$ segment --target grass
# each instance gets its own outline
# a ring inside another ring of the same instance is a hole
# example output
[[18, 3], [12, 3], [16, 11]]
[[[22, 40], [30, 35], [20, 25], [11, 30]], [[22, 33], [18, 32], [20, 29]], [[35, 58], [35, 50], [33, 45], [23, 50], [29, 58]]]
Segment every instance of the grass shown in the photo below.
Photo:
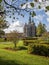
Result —
[[[15, 51], [3, 49], [6, 47], [10, 47], [13, 48], [14, 46], [12, 42], [0, 42], [0, 65], [49, 65], [49, 58], [47, 57], [35, 55], [28, 54], [27, 51], [28, 50], [19, 50]], [[17, 45], [19, 48], [19, 46], [22, 47], [23, 46], [24, 48], [23, 43], [21, 40]], [[27, 48], [27, 47], [26, 46], [26, 48]]]

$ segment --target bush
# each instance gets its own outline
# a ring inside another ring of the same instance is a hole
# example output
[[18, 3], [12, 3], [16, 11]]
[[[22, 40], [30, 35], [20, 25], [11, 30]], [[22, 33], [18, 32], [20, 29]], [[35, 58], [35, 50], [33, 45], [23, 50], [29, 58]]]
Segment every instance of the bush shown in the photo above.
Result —
[[40, 37], [39, 39], [38, 37], [38, 42], [44, 44], [49, 44], [49, 37]]
[[24, 45], [27, 46], [29, 45], [29, 43], [24, 41]]
[[26, 46], [30, 45], [28, 44], [31, 43], [37, 43], [37, 39], [39, 38], [36, 37], [27, 37], [23, 39], [25, 47]]
[[49, 46], [45, 44], [33, 44], [35, 45], [31, 44], [30, 44], [28, 48], [28, 52], [32, 54], [33, 53], [39, 55], [45, 56], [49, 56]]
[[24, 45], [27, 46], [30, 44], [39, 42], [36, 40], [24, 40]]
[[29, 44], [28, 47], [28, 53], [32, 54], [33, 52], [33, 44]]

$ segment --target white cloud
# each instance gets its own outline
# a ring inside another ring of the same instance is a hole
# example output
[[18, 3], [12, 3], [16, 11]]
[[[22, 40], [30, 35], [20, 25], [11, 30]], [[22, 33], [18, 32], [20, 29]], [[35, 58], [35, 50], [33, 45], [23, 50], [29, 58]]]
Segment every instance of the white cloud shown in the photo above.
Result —
[[49, 24], [47, 24], [47, 28], [46, 26], [47, 31], [49, 31]]
[[39, 0], [39, 2], [42, 2], [42, 0]]
[[13, 27], [20, 26], [20, 22], [19, 21], [11, 23], [10, 28]]
[[39, 21], [37, 19], [36, 23], [39, 24]]
[[20, 33], [24, 32], [23, 31], [23, 26], [22, 25], [19, 21], [12, 23], [11, 24], [8, 28], [7, 28], [3, 30], [7, 33], [11, 33], [10, 32], [15, 30]]
[[49, 22], [49, 18], [47, 18], [47, 22]]
[[45, 15], [38, 15], [34, 17], [36, 19], [40, 21], [42, 21], [44, 16]]
[[48, 11], [46, 13], [49, 17], [49, 11]]
[[25, 4], [20, 8], [25, 9], [26, 7], [27, 5], [27, 8], [32, 8], [32, 5], [31, 7], [30, 2], [29, 2]]

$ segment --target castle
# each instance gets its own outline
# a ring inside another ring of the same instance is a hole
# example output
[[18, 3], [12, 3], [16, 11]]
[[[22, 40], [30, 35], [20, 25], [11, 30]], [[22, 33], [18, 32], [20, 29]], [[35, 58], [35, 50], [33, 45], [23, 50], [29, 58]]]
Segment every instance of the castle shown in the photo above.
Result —
[[27, 23], [25, 23], [24, 28], [24, 33], [25, 37], [35, 37], [36, 33], [36, 27], [34, 22], [32, 20], [31, 22], [31, 17], [29, 17], [29, 21], [27, 25]]

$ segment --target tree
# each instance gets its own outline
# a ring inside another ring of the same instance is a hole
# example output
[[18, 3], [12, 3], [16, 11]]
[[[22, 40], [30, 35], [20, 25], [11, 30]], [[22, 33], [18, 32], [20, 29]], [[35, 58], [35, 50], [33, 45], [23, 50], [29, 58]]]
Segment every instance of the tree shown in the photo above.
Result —
[[5, 29], [7, 26], [8, 28], [6, 20], [3, 19], [3, 17], [0, 17], [0, 29]]
[[[7, 26], [8, 28], [6, 20], [4, 20], [5, 16], [4, 15], [3, 8], [0, 4], [0, 37], [1, 37], [6, 34], [5, 33], [3, 30], [3, 28], [4, 30]], [[0, 1], [1, 2], [3, 0]]]
[[16, 49], [16, 46], [18, 42], [22, 37], [22, 34], [17, 32], [18, 31], [14, 31], [6, 34], [8, 40], [13, 42], [14, 44], [14, 49]]
[[2, 30], [0, 30], [0, 37], [1, 39], [4, 34], [5, 36], [5, 32]]
[[4, 29], [8, 27], [7, 23], [1, 16], [0, 19], [0, 36], [1, 38], [4, 34], [5, 35]]
[[45, 24], [43, 24], [43, 32], [47, 32]]
[[[39, 0], [0, 0], [0, 3], [2, 1], [3, 2], [3, 5], [5, 4], [5, 6], [3, 6], [5, 8], [3, 9], [4, 11], [2, 11], [0, 13], [3, 14], [4, 12], [5, 16], [9, 16], [10, 18], [12, 18], [12, 22], [14, 22], [14, 19], [20, 19], [19, 18], [14, 16], [15, 13], [17, 13], [18, 14], [18, 16], [21, 15], [23, 18], [25, 14], [25, 12], [32, 16], [31, 17], [33, 17], [36, 16], [36, 13], [34, 9], [38, 10], [37, 9], [42, 9], [43, 8], [44, 11], [47, 12], [49, 10], [49, 5], [48, 4], [45, 5], [45, 3], [47, 1], [49, 2], [48, 0], [42, 0], [42, 2], [40, 2]], [[31, 8], [28, 6], [28, 2], [30, 4]], [[39, 4], [36, 7], [35, 4]], [[41, 34], [42, 33], [41, 30], [39, 30]], [[12, 15], [10, 13], [12, 13]], [[39, 32], [38, 33], [40, 35]], [[24, 7], [24, 6], [26, 6]], [[10, 3], [9, 3], [10, 2]], [[42, 5], [43, 5], [43, 6]], [[44, 28], [45, 29], [45, 28]], [[44, 30], [45, 31], [45, 30]]]
[[[25, 13], [27, 13], [32, 16], [31, 17], [33, 17], [36, 16], [36, 13], [34, 9], [42, 9], [43, 8], [43, 10], [46, 12], [49, 10], [49, 5], [45, 5], [45, 2], [48, 1], [49, 2], [48, 0], [41, 0], [41, 3], [40, 0], [25, 0], [23, 1], [23, 0], [0, 0], [0, 2], [3, 2], [2, 6], [5, 8], [3, 9], [4, 11], [1, 11], [0, 13], [4, 13], [6, 16], [9, 16], [9, 18], [12, 18], [12, 22], [14, 22], [15, 19], [19, 19], [19, 17], [15, 17], [14, 15], [15, 15], [16, 12], [18, 14], [18, 16], [21, 15], [23, 17], [25, 16]], [[36, 8], [35, 4], [38, 4]], [[27, 5], [30, 4], [30, 6]], [[31, 14], [30, 14], [31, 11]], [[12, 13], [10, 14], [10, 13]], [[43, 6], [42, 6], [43, 5]], [[30, 6], [31, 6], [31, 7]], [[12, 14], [12, 15], [11, 15]]]
[[37, 27], [37, 36], [41, 36], [42, 34], [46, 32], [45, 24], [43, 24], [40, 22]]
[[[5, 6], [4, 7], [5, 9], [4, 9], [4, 12], [7, 17], [9, 15], [10, 18], [13, 18], [13, 22], [14, 22], [14, 19], [19, 19], [19, 18], [17, 18], [14, 15], [16, 11], [16, 13], [18, 13], [18, 15], [21, 15], [23, 18], [25, 14], [24, 14], [25, 12], [30, 14], [31, 11], [31, 15], [33, 17], [36, 16], [36, 12], [34, 10], [35, 7], [36, 9], [41, 9], [42, 8], [42, 5], [46, 8], [44, 9], [46, 13], [49, 10], [49, 6], [48, 5], [45, 5], [45, 3], [44, 2], [48, 1], [48, 0], [42, 0], [42, 2], [39, 1], [39, 0], [34, 0], [32, 1], [32, 0], [30, 0], [30, 2], [29, 2], [29, 0], [25, 0], [23, 1], [23, 0], [9, 0], [9, 1], [8, 0], [3, 0], [3, 2], [4, 2]], [[29, 8], [28, 3], [30, 3], [31, 8]], [[38, 6], [36, 7], [35, 4], [37, 4], [38, 3]], [[12, 15], [10, 15], [9, 13], [12, 13]], [[23, 6], [26, 6], [23, 8]], [[9, 2], [11, 2], [9, 3]], [[41, 4], [43, 4], [41, 5]], [[2, 1], [2, 0], [1, 0]], [[44, 6], [45, 5], [45, 6]], [[13, 15], [13, 16], [12, 16]]]

